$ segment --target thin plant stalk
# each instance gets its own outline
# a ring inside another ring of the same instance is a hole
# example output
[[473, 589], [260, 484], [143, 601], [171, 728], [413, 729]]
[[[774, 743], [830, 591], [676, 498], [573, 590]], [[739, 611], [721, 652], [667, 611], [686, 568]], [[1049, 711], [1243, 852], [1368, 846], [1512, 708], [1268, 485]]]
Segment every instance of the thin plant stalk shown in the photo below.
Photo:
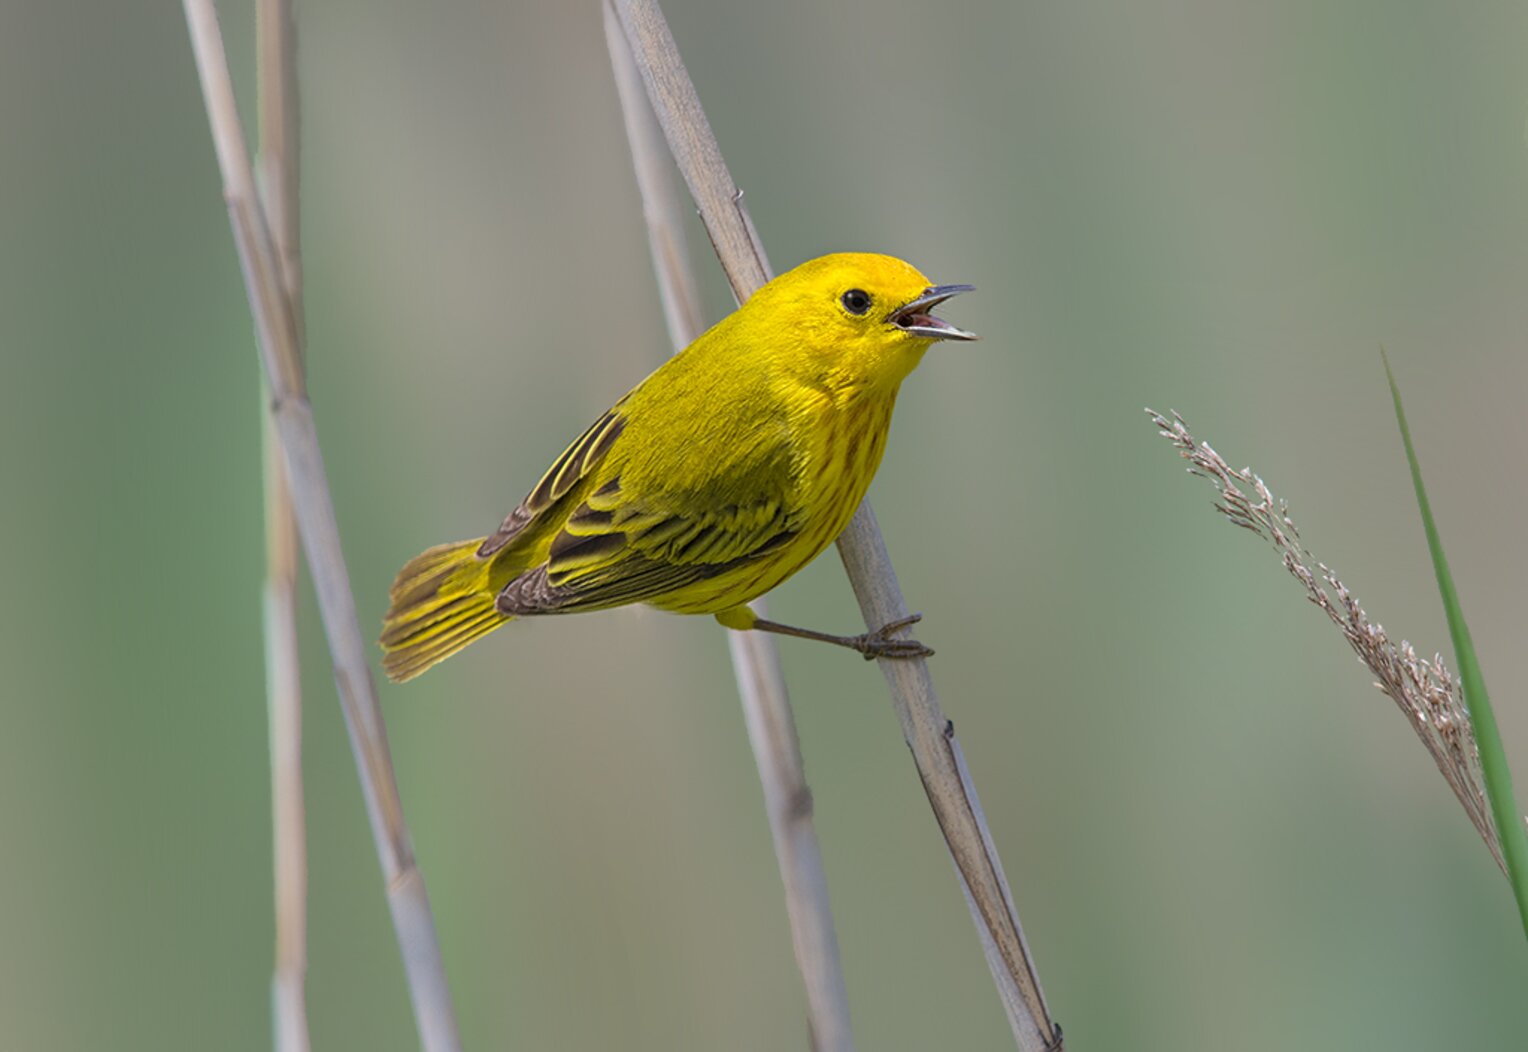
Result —
[[380, 706], [368, 666], [311, 406], [303, 392], [298, 310], [284, 283], [275, 240], [259, 201], [212, 0], [182, 0], [223, 184], [223, 191], [254, 321], [261, 360], [271, 392], [270, 408], [293, 498], [293, 505], [332, 658], [335, 679], [380, 864], [422, 1047], [428, 1052], [459, 1052], [461, 1045], [423, 876], [417, 866], [397, 787]]
[[1478, 750], [1478, 760], [1495, 828], [1524, 930], [1528, 936], [1528, 839], [1516, 803], [1511, 774], [1472, 639], [1431, 510], [1398, 388], [1387, 357], [1382, 357], [1443, 605], [1445, 610], [1462, 683], [1464, 699]]
[[310, 1049], [305, 990], [307, 963], [306, 837], [302, 771], [302, 715], [296, 610], [298, 544], [289, 488], [273, 428], [268, 422], [261, 428], [265, 474], [267, 576], [263, 596], [272, 809], [275, 940], [271, 986], [274, 1047], [278, 1052], [306, 1052]]
[[[728, 633], [728, 642], [781, 875], [796, 960], [805, 986], [808, 1028], [815, 1052], [852, 1052], [854, 1047], [847, 996], [820, 848], [812, 815], [812, 798], [805, 779], [796, 728], [775, 641], [764, 633]], [[661, 131], [644, 95], [642, 81], [614, 11], [607, 3], [604, 8], [606, 35], [649, 234], [649, 241], [671, 339], [676, 351], [692, 343], [703, 331], [698, 296], [685, 242], [683, 216]], [[761, 600], [751, 605], [762, 616], [765, 611]]]
[[[1051, 1018], [1000, 863], [950, 722], [941, 711], [928, 667], [924, 659], [879, 659], [891, 693], [894, 706], [932, 808], [949, 847], [1018, 1047], [1026, 1052], [1061, 1048], [1061, 1032]], [[769, 279], [770, 268], [739, 191], [731, 177], [661, 11], [653, 0], [612, 0], [650, 99], [737, 300], [741, 303]], [[907, 615], [907, 609], [868, 500], [838, 540], [839, 550], [868, 627], [875, 628]]]
[[[265, 483], [266, 579], [263, 604], [271, 782], [275, 935], [271, 987], [274, 1049], [278, 1052], [308, 1052], [310, 1045], [305, 985], [307, 963], [306, 832], [302, 769], [302, 708], [297, 615], [298, 539], [291, 494], [272, 420], [262, 411], [262, 459]], [[257, 0], [257, 90], [259, 105], [259, 186], [261, 206], [269, 218], [278, 255], [281, 282], [293, 310], [299, 354], [304, 344], [301, 292], [299, 202], [299, 114], [295, 53], [295, 24], [290, 0]]]

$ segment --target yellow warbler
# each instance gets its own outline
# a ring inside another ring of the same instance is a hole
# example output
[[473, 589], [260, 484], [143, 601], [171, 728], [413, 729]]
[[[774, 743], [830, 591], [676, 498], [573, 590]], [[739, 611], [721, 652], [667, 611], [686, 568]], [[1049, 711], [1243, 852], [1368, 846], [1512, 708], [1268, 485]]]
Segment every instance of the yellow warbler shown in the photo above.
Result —
[[396, 577], [381, 639], [386, 673], [395, 681], [408, 680], [506, 622], [519, 617], [580, 612], [642, 602], [678, 614], [712, 614], [728, 628], [765, 630], [833, 642], [873, 656], [905, 657], [932, 653], [917, 641], [891, 637], [914, 617], [859, 636], [837, 636], [764, 621], [744, 606], [802, 568], [839, 535], [862, 499], [881, 460], [898, 387], [936, 340], [977, 338], [929, 313], [968, 285], [935, 286], [901, 259], [871, 254], [835, 254], [813, 260], [781, 275], [622, 398], [567, 449], [492, 536], [431, 548], [408, 563]]

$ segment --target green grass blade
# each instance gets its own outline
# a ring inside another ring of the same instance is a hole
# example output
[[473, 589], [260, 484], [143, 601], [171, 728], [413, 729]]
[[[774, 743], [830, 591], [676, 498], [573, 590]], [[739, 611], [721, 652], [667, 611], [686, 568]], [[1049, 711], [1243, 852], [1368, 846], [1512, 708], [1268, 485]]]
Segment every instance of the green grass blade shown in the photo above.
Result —
[[1386, 355], [1381, 351], [1432, 560], [1451, 635], [1465, 699], [1477, 741], [1486, 788], [1496, 828], [1501, 839], [1509, 875], [1525, 931], [1528, 936], [1528, 836], [1516, 805], [1510, 772], [1482, 674], [1433, 517], [1404, 412], [1401, 396]]

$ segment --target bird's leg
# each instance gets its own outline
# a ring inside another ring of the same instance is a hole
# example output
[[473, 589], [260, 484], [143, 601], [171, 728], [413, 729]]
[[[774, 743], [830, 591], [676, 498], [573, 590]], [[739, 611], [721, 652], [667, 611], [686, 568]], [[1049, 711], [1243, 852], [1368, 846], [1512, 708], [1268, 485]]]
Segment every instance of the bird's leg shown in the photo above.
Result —
[[921, 614], [913, 614], [888, 623], [873, 631], [853, 636], [836, 635], [787, 625], [755, 617], [748, 627], [752, 629], [825, 642], [855, 650], [869, 660], [880, 657], [901, 659], [924, 658], [934, 655], [934, 651], [915, 639], [893, 638], [893, 633], [921, 621]]

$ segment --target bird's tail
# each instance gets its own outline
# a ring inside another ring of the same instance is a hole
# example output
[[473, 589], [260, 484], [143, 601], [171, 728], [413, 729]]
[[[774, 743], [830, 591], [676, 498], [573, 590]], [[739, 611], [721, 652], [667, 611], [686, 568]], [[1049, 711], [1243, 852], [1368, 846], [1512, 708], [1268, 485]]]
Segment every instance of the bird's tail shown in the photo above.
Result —
[[498, 612], [490, 579], [491, 560], [478, 559], [476, 552], [483, 538], [430, 548], [405, 565], [390, 588], [390, 604], [380, 641], [384, 651], [383, 668], [394, 683], [409, 680], [512, 618]]

